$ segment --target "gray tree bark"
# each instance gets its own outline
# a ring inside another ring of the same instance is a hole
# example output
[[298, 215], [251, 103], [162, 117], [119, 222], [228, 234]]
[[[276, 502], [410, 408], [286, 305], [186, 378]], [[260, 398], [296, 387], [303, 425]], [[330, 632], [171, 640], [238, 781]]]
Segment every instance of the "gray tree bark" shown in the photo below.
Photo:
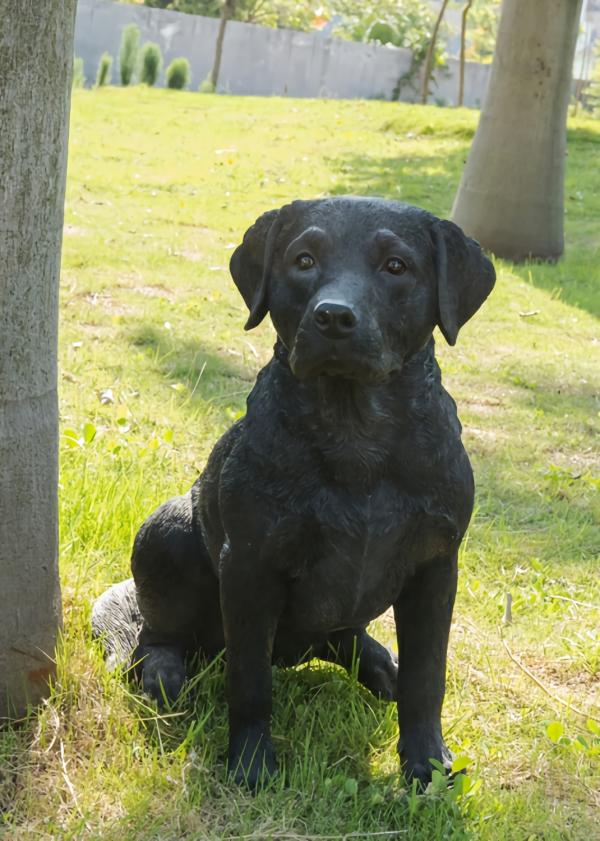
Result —
[[458, 107], [462, 107], [464, 103], [464, 86], [465, 64], [466, 38], [467, 23], [468, 15], [474, 0], [467, 0], [462, 12], [461, 19], [460, 49], [459, 70], [459, 90], [457, 104]]
[[215, 55], [213, 65], [211, 72], [211, 83], [214, 91], [216, 92], [220, 70], [225, 32], [228, 20], [235, 14], [236, 0], [224, 0], [221, 12], [220, 20], [215, 49]]
[[42, 4], [37, 0], [0, 0], [0, 591], [0, 718], [19, 716], [46, 693], [48, 679], [54, 671], [53, 659], [61, 612], [57, 556], [57, 467], [58, 457], [57, 364], [58, 286], [63, 220], [75, 9], [77, 0], [56, 0]]
[[517, 261], [531, 257], [554, 260], [563, 253], [564, 173], [566, 146], [566, 116], [569, 101], [572, 67], [582, 0], [503, 0], [499, 28], [490, 80], [479, 123], [454, 203], [452, 218], [466, 232], [498, 256]]
[[438, 34], [449, 0], [442, 0], [441, 6], [436, 19], [426, 55], [421, 85], [421, 104], [427, 104], [429, 93], [429, 85], [431, 76], [436, 43]]

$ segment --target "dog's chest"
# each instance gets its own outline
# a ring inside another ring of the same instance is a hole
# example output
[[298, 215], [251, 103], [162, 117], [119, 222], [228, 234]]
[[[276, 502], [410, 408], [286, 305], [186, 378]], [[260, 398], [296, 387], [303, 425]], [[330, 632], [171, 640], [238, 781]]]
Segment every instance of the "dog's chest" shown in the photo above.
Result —
[[422, 557], [436, 550], [436, 546], [426, 547], [426, 542], [440, 542], [440, 533], [433, 519], [424, 512], [424, 501], [404, 493], [390, 482], [382, 481], [366, 493], [325, 487], [308, 502], [294, 527], [289, 523], [287, 544], [280, 559], [286, 566], [290, 581], [286, 620], [289, 624], [305, 630], [328, 630], [367, 622], [384, 611], [397, 597], [404, 581]]

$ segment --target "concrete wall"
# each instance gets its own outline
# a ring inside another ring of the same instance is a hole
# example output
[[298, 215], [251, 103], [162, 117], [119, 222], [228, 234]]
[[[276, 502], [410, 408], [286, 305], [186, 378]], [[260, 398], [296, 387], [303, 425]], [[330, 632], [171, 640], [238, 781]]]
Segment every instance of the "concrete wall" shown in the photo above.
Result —
[[[454, 105], [458, 99], [459, 76], [459, 68], [460, 64], [458, 59], [447, 58], [446, 67], [438, 70], [433, 81], [430, 86], [430, 101], [446, 105]], [[491, 70], [491, 63], [485, 64], [472, 61], [465, 61], [464, 104], [469, 107], [481, 108], [487, 87]]]
[[[392, 99], [402, 77], [410, 71], [411, 53], [407, 50], [330, 38], [318, 33], [271, 28], [231, 21], [226, 30], [218, 90], [232, 94], [285, 95], [297, 97], [360, 98]], [[175, 57], [184, 56], [191, 62], [191, 88], [196, 90], [211, 70], [219, 20], [161, 10], [138, 5], [114, 3], [109, 0], [78, 0], [74, 54], [84, 59], [84, 71], [88, 84], [93, 84], [101, 54], [106, 50], [113, 55], [113, 83], [118, 84], [118, 55], [122, 28], [133, 22], [140, 28], [142, 42], [150, 40], [160, 44], [166, 66]], [[477, 107], [481, 104], [489, 72], [489, 66], [468, 63], [465, 87], [465, 104]], [[438, 74], [439, 78], [432, 88], [432, 99], [449, 104], [455, 101], [458, 88], [456, 62], [451, 61], [448, 70]], [[399, 98], [414, 102], [417, 90], [404, 86]]]

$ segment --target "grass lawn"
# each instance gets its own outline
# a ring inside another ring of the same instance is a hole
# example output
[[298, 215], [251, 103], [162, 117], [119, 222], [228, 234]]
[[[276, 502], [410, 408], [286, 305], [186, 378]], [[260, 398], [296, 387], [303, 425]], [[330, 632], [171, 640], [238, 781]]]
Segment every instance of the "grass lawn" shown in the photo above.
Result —
[[[448, 689], [443, 718], [447, 741], [457, 757], [468, 757], [469, 781], [463, 793], [435, 791], [419, 798], [402, 785], [395, 750], [397, 731], [394, 706], [376, 700], [339, 669], [316, 662], [297, 670], [275, 671], [273, 732], [283, 773], [270, 789], [252, 797], [225, 779], [226, 717], [223, 664], [215, 661], [196, 677], [171, 713], [162, 717], [117, 676], [107, 675], [89, 630], [90, 605], [107, 585], [127, 576], [131, 543], [138, 526], [159, 502], [190, 487], [218, 436], [244, 411], [246, 393], [269, 356], [274, 336], [269, 324], [244, 334], [245, 309], [226, 270], [230, 253], [256, 216], [293, 198], [347, 193], [376, 194], [408, 201], [447, 216], [477, 119], [477, 112], [383, 103], [221, 97], [134, 88], [74, 92], [62, 276], [61, 383], [61, 560], [65, 621], [56, 686], [48, 703], [22, 727], [0, 734], [0, 832], [11, 838], [132, 840], [368, 838], [447, 839], [597, 839], [600, 808], [600, 577], [598, 573], [600, 473], [600, 333], [599, 320], [600, 122], [577, 120], [570, 126], [566, 200], [566, 256], [557, 266], [498, 264], [497, 290], [451, 349], [437, 342], [446, 385], [457, 401], [478, 487], [476, 513], [462, 550], [459, 590], [450, 645]], [[395, 635], [385, 616], [374, 624], [375, 635], [390, 644]], [[513, 622], [501, 624], [506, 592], [513, 596]]]

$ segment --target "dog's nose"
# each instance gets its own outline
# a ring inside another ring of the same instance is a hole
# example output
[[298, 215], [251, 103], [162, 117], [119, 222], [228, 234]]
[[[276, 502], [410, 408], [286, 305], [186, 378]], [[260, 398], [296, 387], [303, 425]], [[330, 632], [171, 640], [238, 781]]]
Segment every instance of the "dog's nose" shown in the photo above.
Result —
[[356, 327], [358, 320], [356, 315], [350, 306], [338, 302], [330, 301], [322, 301], [315, 308], [313, 312], [314, 322], [321, 333], [328, 338], [337, 339], [341, 339], [350, 335]]

